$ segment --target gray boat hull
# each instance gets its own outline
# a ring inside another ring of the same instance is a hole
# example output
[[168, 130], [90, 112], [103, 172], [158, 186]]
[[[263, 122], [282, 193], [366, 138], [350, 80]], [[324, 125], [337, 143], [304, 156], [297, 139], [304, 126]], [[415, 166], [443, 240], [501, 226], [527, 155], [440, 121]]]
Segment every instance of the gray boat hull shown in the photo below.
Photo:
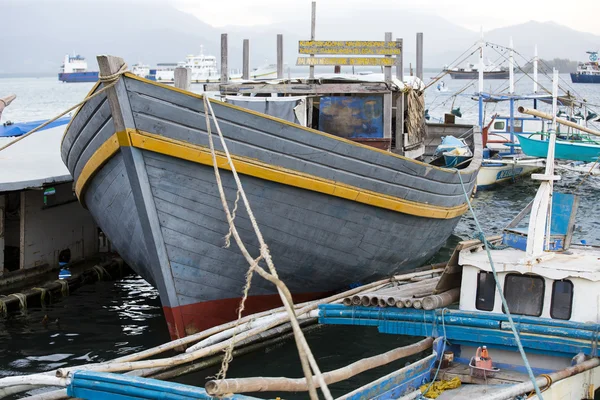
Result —
[[[298, 300], [304, 300], [420, 266], [439, 249], [450, 235], [465, 209], [464, 190], [470, 193], [475, 182], [481, 150], [476, 146], [474, 164], [462, 171], [463, 187], [456, 171], [440, 169], [216, 101], [213, 106], [257, 220], [280, 276]], [[74, 177], [79, 199], [90, 211], [117, 251], [141, 275], [158, 289], [172, 337], [180, 337], [235, 318], [248, 266], [234, 241], [226, 248], [225, 242], [228, 226], [220, 201], [209, 151], [202, 100], [197, 96], [127, 75], [115, 87], [115, 96], [110, 100], [103, 94], [89, 101], [81, 108], [68, 129], [62, 147], [63, 159]], [[274, 285], [255, 277], [246, 309], [250, 312], [277, 306], [278, 299]], [[240, 202], [235, 221], [243, 241], [254, 256], [258, 255], [258, 244], [245, 211]], [[232, 174], [219, 162], [226, 195], [231, 208], [237, 196]], [[125, 131], [114, 128], [120, 123], [125, 124]]]

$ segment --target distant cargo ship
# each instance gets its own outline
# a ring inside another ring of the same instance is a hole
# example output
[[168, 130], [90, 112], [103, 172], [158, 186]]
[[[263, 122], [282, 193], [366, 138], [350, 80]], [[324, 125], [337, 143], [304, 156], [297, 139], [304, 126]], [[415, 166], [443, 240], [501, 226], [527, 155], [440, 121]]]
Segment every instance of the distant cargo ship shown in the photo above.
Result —
[[571, 73], [571, 79], [573, 83], [596, 83], [600, 84], [600, 68], [598, 52], [596, 51], [588, 51], [587, 54], [589, 54], [589, 61], [584, 63], [579, 63], [576, 73]]
[[[477, 67], [472, 63], [468, 63], [466, 67], [462, 68], [458, 67], [452, 68], [445, 66], [443, 71], [448, 73], [452, 79], [478, 79], [479, 71]], [[492, 64], [487, 64], [489, 65], [484, 66], [484, 79], [509, 79], [509, 70], [505, 68], [499, 67]]]
[[84, 57], [77, 55], [66, 55], [61, 70], [58, 75], [59, 81], [66, 82], [96, 82], [98, 79], [99, 71], [87, 71], [87, 63]]

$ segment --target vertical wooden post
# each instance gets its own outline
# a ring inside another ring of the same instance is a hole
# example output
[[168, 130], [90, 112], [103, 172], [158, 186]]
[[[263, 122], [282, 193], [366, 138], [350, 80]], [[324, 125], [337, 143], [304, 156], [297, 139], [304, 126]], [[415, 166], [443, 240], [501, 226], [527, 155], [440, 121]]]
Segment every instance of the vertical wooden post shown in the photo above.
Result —
[[244, 80], [248, 80], [249, 78], [249, 39], [244, 39], [243, 42], [243, 68], [242, 79]]
[[185, 90], [189, 90], [191, 81], [191, 69], [186, 67], [176, 67], [174, 73], [174, 87]]
[[399, 80], [403, 81], [403, 50], [404, 52], [403, 45], [403, 39], [401, 38], [397, 38], [396, 40], [397, 44], [397, 47], [401, 49], [401, 50], [400, 54], [396, 56], [396, 76]]
[[5, 211], [6, 207], [5, 198], [6, 196], [2, 194], [0, 197], [0, 277], [4, 272], [4, 261], [5, 239]]
[[[391, 127], [392, 125], [392, 94], [391, 90], [383, 94], [383, 120], [384, 138], [391, 139], [392, 135]], [[392, 78], [392, 70], [391, 66], [384, 66], [384, 80], [389, 83]], [[392, 41], [392, 32], [385, 32], [385, 41], [387, 42]], [[390, 58], [392, 56], [385, 56], [386, 58]]]
[[282, 80], [283, 76], [283, 35], [278, 33], [277, 38], [277, 78]]
[[[404, 103], [405, 93], [399, 93], [395, 100], [396, 112], [395, 119], [396, 123], [395, 140], [395, 153], [402, 155], [404, 155]], [[404, 51], [402, 38], [396, 38], [397, 45], [401, 50], [400, 54], [396, 58], [396, 78], [403, 82], [403, 53]]]
[[[311, 20], [311, 41], [315, 41], [316, 21], [316, 1], [312, 1]], [[309, 79], [314, 79], [314, 67], [312, 64], [309, 68]], [[311, 54], [310, 57], [314, 57], [314, 54]]]
[[[314, 41], [316, 36], [316, 1], [312, 1], [311, 10], [311, 41]], [[307, 127], [312, 128], [314, 101], [313, 97], [309, 97], [307, 100], [307, 108], [308, 106], [307, 115]], [[314, 71], [314, 67], [312, 64], [309, 68], [309, 81], [315, 78]], [[315, 54], [310, 54], [310, 57], [313, 58]]]
[[228, 51], [227, 34], [225, 33], [221, 35], [221, 76], [220, 83], [228, 83], [229, 78], [228, 73]]
[[26, 195], [27, 191], [24, 190], [20, 192], [20, 225], [19, 248], [19, 269], [25, 269], [25, 256], [26, 234], [26, 218], [27, 212], [26, 201], [27, 203]]
[[[384, 69], [384, 78], [387, 83], [391, 82], [392, 74], [391, 66], [385, 66]], [[386, 32], [385, 35], [385, 41], [387, 42], [391, 42], [392, 40], [392, 33], [390, 32]], [[391, 58], [392, 56], [387, 55], [386, 58]]]
[[421, 80], [423, 80], [423, 32], [418, 32], [416, 38], [416, 42], [417, 46], [416, 53], [417, 57], [416, 64], [416, 73], [417, 77]]

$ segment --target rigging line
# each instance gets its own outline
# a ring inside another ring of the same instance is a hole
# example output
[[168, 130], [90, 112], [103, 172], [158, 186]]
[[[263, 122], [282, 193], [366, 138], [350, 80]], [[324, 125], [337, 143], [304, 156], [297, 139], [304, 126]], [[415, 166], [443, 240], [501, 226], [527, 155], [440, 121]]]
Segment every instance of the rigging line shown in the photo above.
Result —
[[[527, 72], [521, 66], [518, 62], [515, 62], [515, 65], [519, 71], [520, 71], [526, 76], [535, 82], [535, 79]], [[541, 89], [551, 95], [551, 91], [549, 90], [543, 85], [538, 80], [537, 83], [538, 85]], [[496, 49], [492, 49], [494, 50], [500, 54], [501, 56], [506, 58], [506, 55], [499, 53]], [[519, 53], [519, 54], [522, 58], [528, 62], [530, 62], [523, 56]], [[549, 77], [548, 75], [544, 73], [545, 75]], [[522, 76], [519, 80], [523, 78]]]
[[[426, 84], [425, 90], [430, 87], [436, 83], [442, 78], [451, 72], [450, 69], [446, 69], [448, 70], [442, 72], [444, 73], [439, 76], [434, 78], [433, 78], [431, 82], [427, 85]], [[461, 60], [460, 63], [464, 62], [467, 59], [473, 55], [479, 49], [475, 49], [475, 50]]]

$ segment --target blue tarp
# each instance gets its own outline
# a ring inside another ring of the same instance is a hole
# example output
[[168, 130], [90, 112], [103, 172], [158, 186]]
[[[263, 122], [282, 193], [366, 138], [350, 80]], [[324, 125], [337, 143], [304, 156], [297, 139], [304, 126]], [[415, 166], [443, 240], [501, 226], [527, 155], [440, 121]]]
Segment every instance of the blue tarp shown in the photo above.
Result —
[[[9, 137], [20, 136], [27, 133], [40, 125], [44, 123], [49, 120], [39, 120], [30, 122], [14, 123], [10, 124], [4, 123], [0, 125], [0, 137]], [[69, 117], [63, 117], [49, 124], [42, 129], [43, 130], [59, 126], [68, 124], [71, 118]]]

